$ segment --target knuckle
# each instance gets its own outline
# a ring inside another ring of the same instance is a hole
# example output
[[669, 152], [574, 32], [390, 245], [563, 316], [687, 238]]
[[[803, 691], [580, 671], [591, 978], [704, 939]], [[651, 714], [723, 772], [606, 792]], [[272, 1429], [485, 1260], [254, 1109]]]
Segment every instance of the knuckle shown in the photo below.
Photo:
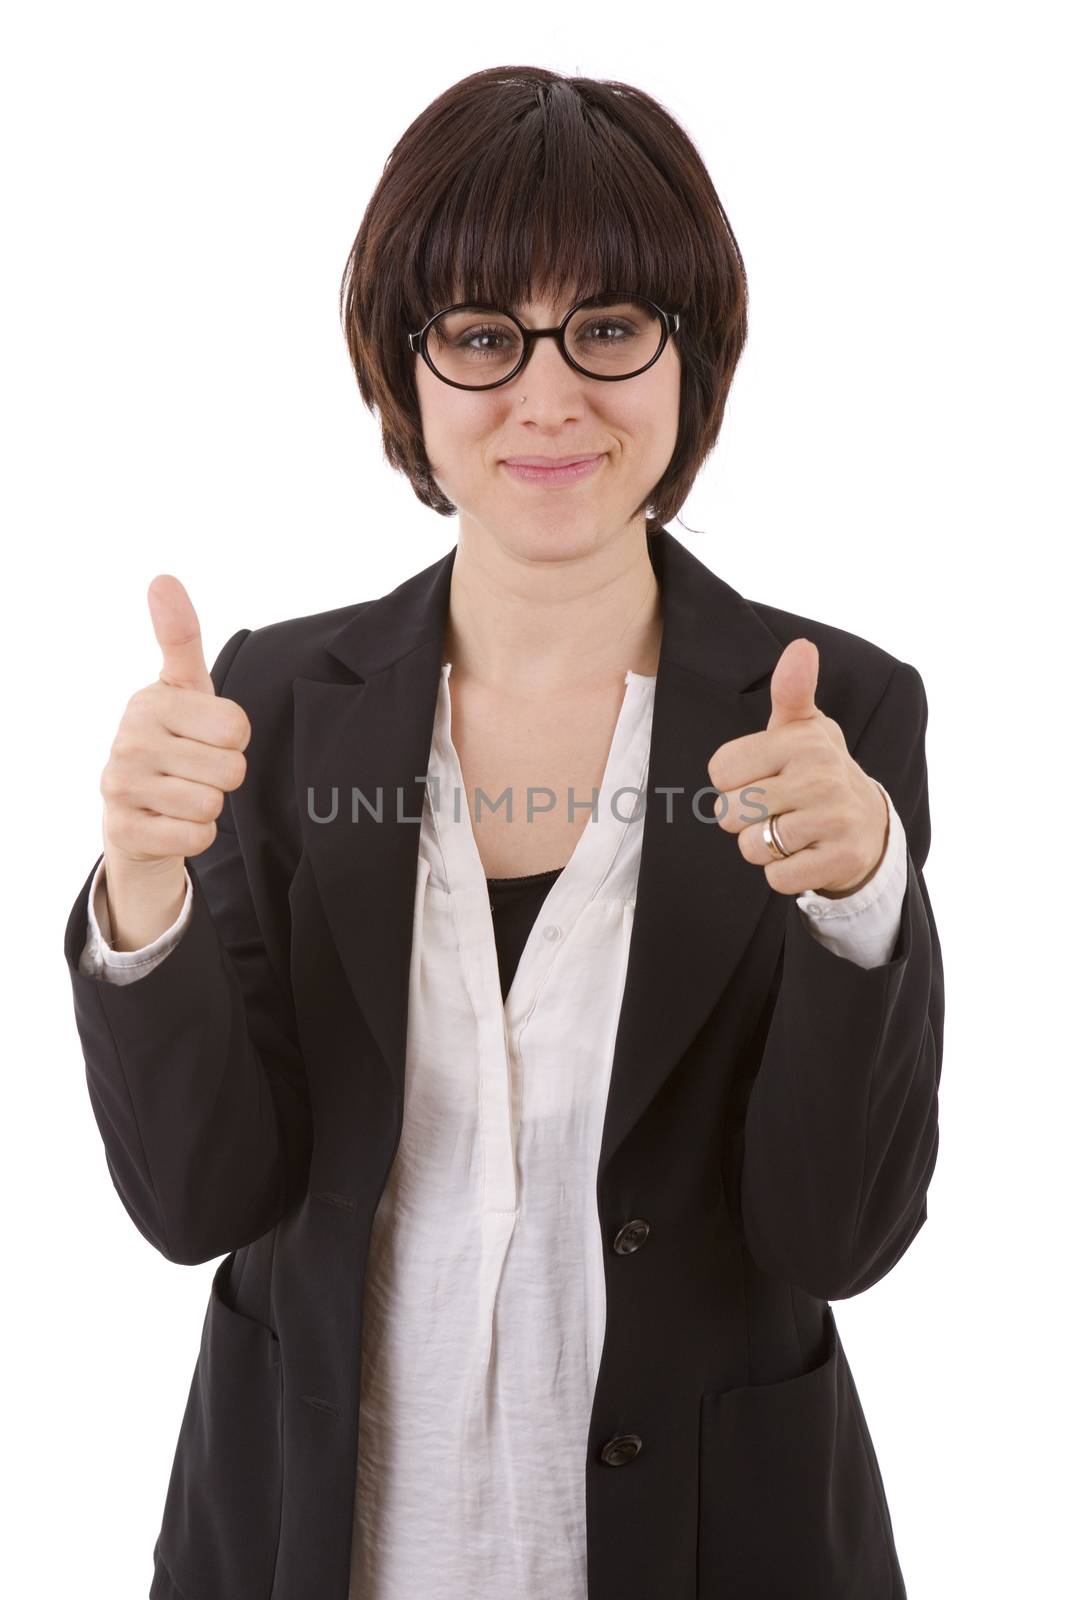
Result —
[[247, 760], [241, 752], [237, 751], [228, 766], [226, 788], [232, 790], [239, 788], [244, 782], [247, 771]]
[[211, 788], [202, 782], [193, 780], [181, 783], [180, 787], [182, 791], [192, 790], [188, 803], [183, 792], [181, 803], [181, 808], [184, 813], [187, 804], [192, 814], [187, 817], [183, 816], [183, 820], [197, 826], [211, 816]]
[[131, 695], [127, 703], [125, 717], [136, 724], [138, 724], [151, 718], [158, 718], [160, 711], [160, 691], [166, 687], [158, 683], [154, 683], [139, 688]]
[[148, 766], [148, 743], [133, 730], [128, 728], [120, 731], [113, 745], [111, 754], [112, 759], [110, 764], [123, 773], [128, 781], [131, 774]]
[[188, 856], [196, 856], [207, 850], [214, 841], [217, 832], [216, 823], [212, 820], [201, 823], [188, 823], [186, 831], [186, 840], [185, 847], [182, 853]]
[[223, 725], [226, 743], [238, 749], [243, 749], [251, 737], [251, 723], [244, 710], [236, 701], [224, 699], [216, 703], [226, 708], [226, 719]]

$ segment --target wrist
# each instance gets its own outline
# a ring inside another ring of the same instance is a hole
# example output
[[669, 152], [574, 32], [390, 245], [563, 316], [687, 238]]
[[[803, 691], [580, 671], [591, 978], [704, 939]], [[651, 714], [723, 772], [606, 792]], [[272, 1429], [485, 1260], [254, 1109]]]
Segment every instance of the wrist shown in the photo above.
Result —
[[843, 887], [821, 888], [814, 891], [828, 899], [841, 899], [853, 895], [873, 880], [884, 863], [888, 849], [891, 827], [891, 821], [888, 801], [880, 786], [877, 787], [885, 813], [885, 822], [881, 850], [873, 867], [861, 878]]

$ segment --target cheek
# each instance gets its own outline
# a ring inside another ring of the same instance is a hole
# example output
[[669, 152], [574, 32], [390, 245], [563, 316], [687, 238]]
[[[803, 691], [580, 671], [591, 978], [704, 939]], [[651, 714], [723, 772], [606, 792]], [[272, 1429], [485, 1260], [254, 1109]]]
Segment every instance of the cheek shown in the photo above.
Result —
[[487, 433], [493, 422], [488, 408], [475, 402], [480, 398], [440, 383], [430, 374], [417, 376], [416, 386], [424, 443], [430, 461], [444, 470], [450, 469], [461, 471], [463, 460]]
[[672, 454], [678, 433], [680, 390], [677, 379], [668, 372], [665, 381], [659, 380], [641, 392], [617, 401], [613, 413], [621, 430], [627, 433], [643, 460]]
[[613, 386], [617, 392], [611, 399], [611, 407], [621, 426], [626, 426], [632, 437], [646, 440], [649, 451], [659, 453], [666, 442], [672, 445], [677, 433], [681, 393], [681, 368], [677, 353], [669, 348], [653, 368], [630, 383]]
[[495, 447], [502, 436], [501, 424], [484, 404], [475, 406], [462, 391], [455, 391], [455, 400], [448, 396], [442, 402], [436, 395], [423, 412], [423, 439], [430, 467], [441, 489], [457, 504], [470, 504], [475, 496], [484, 489], [487, 478], [497, 471], [494, 465], [495, 457], [502, 452]]
[[657, 455], [669, 457], [673, 454], [678, 435], [681, 391], [681, 375], [676, 359], [660, 375], [657, 394], [650, 415], [649, 437]]

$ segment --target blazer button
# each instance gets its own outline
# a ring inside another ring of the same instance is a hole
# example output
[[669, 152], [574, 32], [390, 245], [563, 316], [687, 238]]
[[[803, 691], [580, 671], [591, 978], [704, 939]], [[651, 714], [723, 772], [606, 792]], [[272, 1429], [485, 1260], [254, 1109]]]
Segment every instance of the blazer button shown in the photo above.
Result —
[[601, 1448], [600, 1457], [607, 1465], [618, 1466], [626, 1464], [636, 1457], [642, 1447], [642, 1439], [637, 1434], [626, 1434], [613, 1437]]
[[650, 1225], [646, 1220], [638, 1218], [630, 1221], [617, 1233], [613, 1246], [616, 1253], [623, 1254], [632, 1253], [641, 1247], [647, 1238], [650, 1231]]

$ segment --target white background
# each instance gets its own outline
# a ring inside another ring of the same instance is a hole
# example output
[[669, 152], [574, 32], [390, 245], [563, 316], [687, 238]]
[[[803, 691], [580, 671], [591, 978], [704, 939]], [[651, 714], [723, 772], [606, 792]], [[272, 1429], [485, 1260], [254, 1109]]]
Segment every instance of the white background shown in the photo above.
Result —
[[672, 531], [743, 595], [850, 629], [917, 666], [926, 685], [933, 844], [926, 873], [945, 954], [947, 999], [940, 1149], [925, 1230], [889, 1278], [835, 1310], [879, 1457], [910, 1600], [1050, 1594], [1062, 1580], [1063, 1314], [1062, 706], [1057, 697], [1064, 421], [1063, 196], [1062, 58], [1044, 28], [1053, 7], [937, 3], [602, 6], [451, 6], [414, 20], [407, 9], [331, 6], [98, 4], [36, 5], [5, 24], [0, 89], [3, 147], [2, 345], [7, 708], [6, 1052], [2, 1219], [7, 1288], [4, 1425], [9, 1482], [0, 1586], [7, 1595], [142, 1600], [214, 1265], [173, 1266], [138, 1234], [113, 1189], [87, 1094], [61, 940], [71, 906], [101, 848], [99, 777], [128, 695], [160, 671], [145, 593], [155, 573], [177, 573], [197, 605], [209, 664], [233, 631], [380, 595], [452, 548], [457, 524], [424, 508], [382, 458], [376, 422], [360, 403], [336, 313], [343, 261], [388, 152], [417, 112], [458, 77], [491, 64], [529, 64], [635, 83], [660, 99], [696, 140], [739, 240], [750, 278], [751, 328], [717, 448]]

